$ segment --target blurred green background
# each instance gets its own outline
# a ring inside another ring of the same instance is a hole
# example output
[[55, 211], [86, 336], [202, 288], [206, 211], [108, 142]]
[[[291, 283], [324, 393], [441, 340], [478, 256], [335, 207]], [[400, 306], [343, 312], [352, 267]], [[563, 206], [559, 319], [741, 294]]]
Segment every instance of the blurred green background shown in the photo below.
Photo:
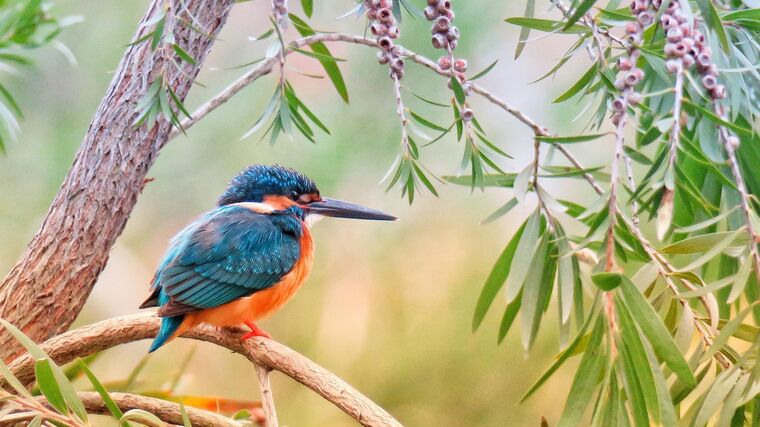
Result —
[[[146, 294], [150, 278], [171, 236], [214, 204], [229, 179], [249, 164], [276, 162], [299, 169], [317, 181], [323, 194], [368, 205], [399, 216], [395, 224], [324, 220], [314, 228], [317, 250], [315, 270], [306, 285], [284, 310], [262, 324], [277, 339], [338, 374], [410, 426], [472, 426], [539, 425], [542, 416], [556, 422], [567, 392], [574, 364], [570, 363], [531, 400], [518, 406], [519, 397], [558, 352], [555, 307], [551, 307], [534, 350], [526, 357], [514, 329], [500, 347], [494, 340], [504, 302], [493, 308], [481, 330], [474, 334], [469, 330], [475, 302], [489, 269], [528, 209], [522, 208], [487, 226], [478, 223], [511, 196], [506, 189], [470, 192], [469, 188], [439, 185], [440, 199], [425, 193], [410, 207], [395, 189], [388, 193], [379, 182], [398, 152], [399, 132], [391, 81], [371, 50], [363, 46], [330, 44], [333, 54], [350, 60], [341, 64], [352, 102], [344, 105], [328, 81], [309, 79], [290, 69], [287, 74], [300, 96], [333, 131], [314, 145], [299, 137], [282, 137], [274, 147], [256, 137], [239, 139], [256, 120], [273, 92], [276, 76], [262, 78], [164, 149], [148, 176], [155, 178], [146, 188], [77, 324], [134, 312]], [[0, 178], [4, 184], [0, 204], [0, 268], [7, 272], [38, 227], [73, 158], [95, 110], [148, 2], [104, 0], [100, 1], [58, 1], [55, 15], [82, 15], [86, 21], [66, 30], [61, 39], [78, 58], [76, 67], [52, 47], [35, 53], [36, 65], [19, 76], [2, 75], [25, 111], [21, 137], [0, 160]], [[481, 83], [553, 130], [565, 130], [581, 108], [555, 107], [550, 103], [586, 64], [589, 58], [574, 59], [557, 79], [529, 86], [564, 54], [562, 36], [543, 38], [537, 33], [517, 63], [512, 58], [519, 29], [502, 22], [505, 17], [521, 15], [523, 2], [486, 1], [454, 3], [462, 38], [456, 54], [468, 59], [473, 74], [500, 57], [498, 66]], [[244, 72], [227, 69], [262, 56], [269, 41], [250, 42], [268, 27], [268, 2], [261, 0], [236, 5], [198, 80], [207, 87], [195, 86], [186, 102], [191, 111]], [[242, 399], [258, 399], [258, 388], [253, 367], [241, 358], [209, 345], [200, 345], [177, 390], [181, 394], [214, 395]], [[281, 424], [293, 426], [354, 425], [346, 415], [285, 376], [275, 375], [274, 390]], [[473, 98], [473, 108], [493, 140], [516, 158], [501, 163], [509, 171], [521, 170], [529, 160], [532, 148], [531, 133], [514, 119], [479, 98]], [[140, 342], [108, 352], [92, 365], [103, 381], [123, 380], [145, 354], [149, 342]], [[154, 354], [141, 377], [145, 391], [161, 387], [193, 344], [176, 341]], [[364, 19], [334, 19], [353, 7], [352, 0], [317, 1], [312, 27], [362, 35]], [[456, 173], [464, 146], [448, 138], [422, 151], [423, 162], [439, 175]], [[451, 98], [445, 80], [409, 63], [404, 86], [441, 102]], [[439, 55], [429, 44], [429, 22], [405, 18], [400, 43], [435, 59]], [[408, 106], [440, 124], [450, 123], [450, 110], [434, 109], [405, 92]], [[295, 54], [288, 59], [294, 69], [320, 74], [318, 62]], [[589, 164], [603, 153], [580, 152]]]

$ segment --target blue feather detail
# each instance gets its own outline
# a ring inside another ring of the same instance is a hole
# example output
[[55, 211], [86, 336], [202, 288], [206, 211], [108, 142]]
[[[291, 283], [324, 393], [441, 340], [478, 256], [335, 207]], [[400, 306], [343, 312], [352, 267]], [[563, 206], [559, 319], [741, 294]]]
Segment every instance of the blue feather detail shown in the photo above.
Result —
[[[148, 352], [153, 352], [165, 344], [172, 335], [179, 327], [184, 319], [184, 315], [178, 315], [180, 316], [166, 317], [162, 318], [162, 322], [158, 333], [151, 345]], [[169, 301], [169, 297], [162, 290], [159, 295], [159, 304], [163, 305]]]

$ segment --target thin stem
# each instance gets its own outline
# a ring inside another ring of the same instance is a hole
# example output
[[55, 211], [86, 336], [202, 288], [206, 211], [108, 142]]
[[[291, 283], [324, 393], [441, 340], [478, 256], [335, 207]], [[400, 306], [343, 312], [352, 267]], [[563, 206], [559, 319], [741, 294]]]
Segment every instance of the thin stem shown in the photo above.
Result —
[[684, 71], [682, 59], [676, 59], [677, 64], [676, 79], [674, 91], [674, 104], [673, 111], [674, 121], [670, 138], [670, 143], [669, 168], [674, 173], [675, 164], [680, 143], [681, 121], [681, 114], [683, 95]]
[[401, 85], [398, 77], [395, 73], [392, 78], [394, 85], [394, 91], [397, 109], [397, 113], [399, 117], [401, 130], [401, 141], [403, 153], [404, 156], [409, 156], [410, 152], [408, 130], [408, 119], [406, 118], [405, 109], [401, 93]]
[[274, 400], [270, 380], [271, 369], [255, 364], [256, 373], [259, 381], [262, 406], [266, 419], [266, 427], [279, 427]]

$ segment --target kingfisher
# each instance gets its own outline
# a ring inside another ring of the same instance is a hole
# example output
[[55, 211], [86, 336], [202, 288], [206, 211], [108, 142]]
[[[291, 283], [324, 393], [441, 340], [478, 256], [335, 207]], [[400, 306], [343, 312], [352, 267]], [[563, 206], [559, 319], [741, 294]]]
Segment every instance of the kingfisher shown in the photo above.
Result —
[[315, 182], [293, 169], [277, 165], [253, 165], [234, 177], [219, 200], [216, 207], [178, 233], [173, 239], [151, 282], [151, 294], [139, 308], [159, 307], [158, 315], [162, 320], [159, 331], [148, 352], [154, 351], [171, 340], [201, 323], [222, 327], [248, 326], [250, 331], [242, 336], [243, 341], [256, 336], [271, 338], [269, 334], [257, 326], [256, 322], [276, 312], [293, 296], [307, 278], [312, 266], [314, 246], [309, 227], [320, 217], [330, 217], [389, 221], [397, 219], [383, 212], [347, 202], [321, 197]]

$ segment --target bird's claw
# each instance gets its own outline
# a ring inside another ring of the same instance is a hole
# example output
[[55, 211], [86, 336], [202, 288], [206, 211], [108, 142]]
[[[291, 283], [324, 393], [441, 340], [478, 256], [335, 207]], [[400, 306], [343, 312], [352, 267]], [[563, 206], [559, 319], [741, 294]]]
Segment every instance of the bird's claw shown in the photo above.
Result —
[[254, 337], [264, 337], [269, 339], [273, 339], [270, 334], [264, 330], [258, 327], [255, 323], [251, 322], [244, 322], [251, 330], [251, 331], [241, 336], [241, 341], [245, 341]]

